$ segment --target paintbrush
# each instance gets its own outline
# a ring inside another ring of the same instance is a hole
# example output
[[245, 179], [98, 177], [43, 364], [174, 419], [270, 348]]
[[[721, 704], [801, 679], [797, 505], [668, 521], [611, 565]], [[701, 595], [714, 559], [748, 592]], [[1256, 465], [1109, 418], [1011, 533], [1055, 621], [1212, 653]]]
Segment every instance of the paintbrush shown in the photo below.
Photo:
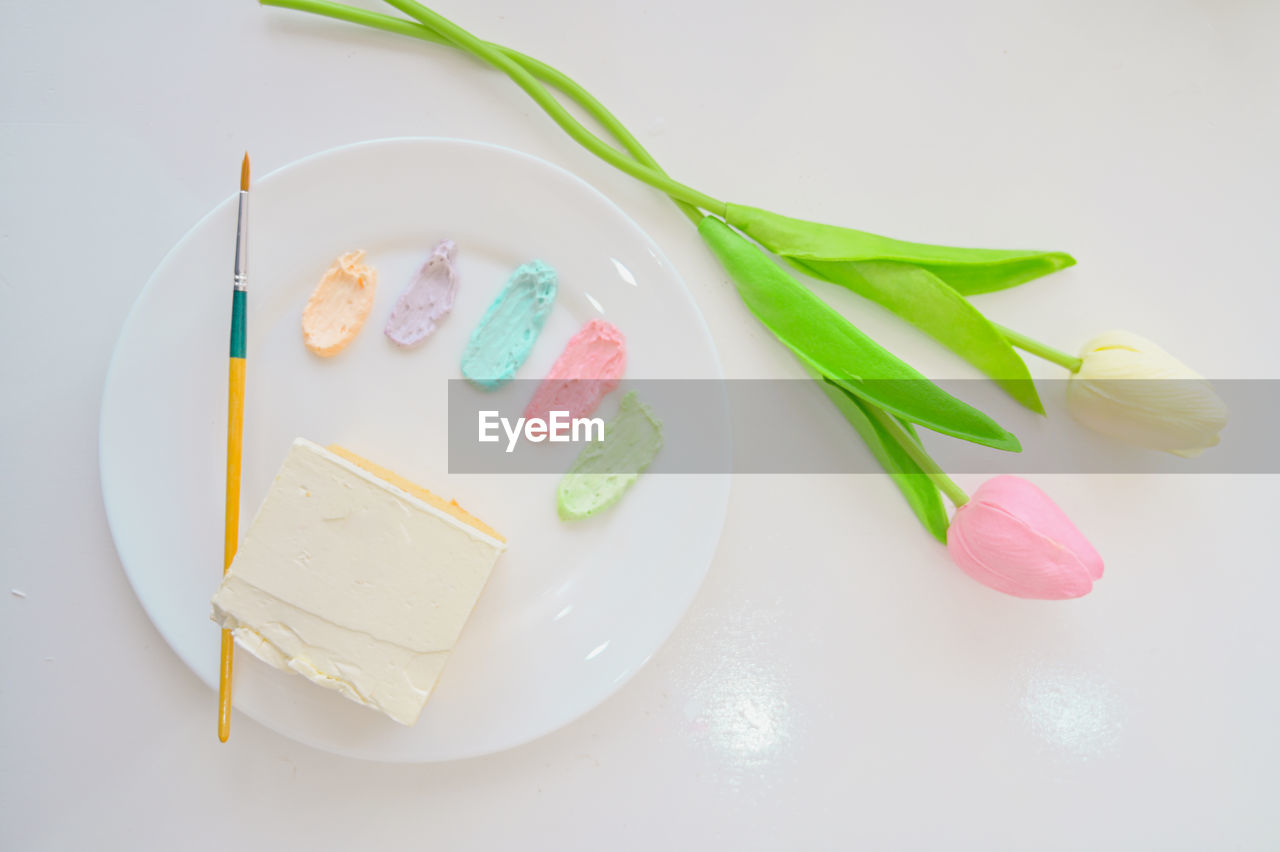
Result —
[[[240, 183], [230, 339], [230, 364], [229, 375], [224, 558], [224, 575], [229, 568], [237, 550], [238, 535], [246, 357], [246, 333], [248, 252], [247, 245], [250, 162], [246, 151], [242, 164]], [[234, 642], [231, 630], [222, 629], [219, 689], [218, 736], [224, 743], [229, 737], [234, 651]]]

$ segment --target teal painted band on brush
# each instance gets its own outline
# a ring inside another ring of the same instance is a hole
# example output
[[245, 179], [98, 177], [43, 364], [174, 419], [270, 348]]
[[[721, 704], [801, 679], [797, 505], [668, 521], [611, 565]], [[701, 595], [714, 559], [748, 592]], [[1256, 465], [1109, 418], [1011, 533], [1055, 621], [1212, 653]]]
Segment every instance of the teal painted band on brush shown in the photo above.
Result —
[[234, 290], [233, 295], [233, 307], [230, 338], [230, 358], [246, 358], [246, 331], [247, 293], [242, 290]]

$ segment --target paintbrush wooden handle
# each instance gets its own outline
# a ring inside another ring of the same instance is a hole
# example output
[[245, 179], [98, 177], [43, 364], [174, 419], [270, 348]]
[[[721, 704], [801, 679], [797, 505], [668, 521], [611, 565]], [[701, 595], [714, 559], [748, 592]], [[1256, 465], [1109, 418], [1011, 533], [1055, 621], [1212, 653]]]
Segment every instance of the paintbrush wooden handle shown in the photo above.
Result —
[[[246, 367], [245, 348], [246, 292], [238, 288], [234, 292], [230, 352], [228, 411], [228, 426], [224, 556], [224, 575], [229, 568], [237, 551], [240, 500], [244, 399]], [[224, 743], [229, 735], [234, 649], [231, 631], [223, 629], [222, 633], [219, 687], [218, 737]]]

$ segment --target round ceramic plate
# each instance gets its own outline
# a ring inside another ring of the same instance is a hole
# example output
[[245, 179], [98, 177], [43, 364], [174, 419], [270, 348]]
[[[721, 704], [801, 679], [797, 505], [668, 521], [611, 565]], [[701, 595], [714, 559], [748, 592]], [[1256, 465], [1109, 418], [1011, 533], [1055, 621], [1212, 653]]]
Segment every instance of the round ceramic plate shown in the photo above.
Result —
[[[720, 378], [719, 363], [705, 324], [682, 281], [656, 245], [620, 209], [580, 179], [533, 157], [497, 147], [456, 140], [396, 139], [357, 144], [314, 155], [255, 181], [252, 191], [247, 391], [242, 496], [242, 536], [295, 436], [337, 443], [457, 501], [505, 534], [509, 543], [419, 723], [408, 728], [295, 676], [272, 669], [242, 651], [237, 657], [235, 710], [297, 741], [344, 755], [388, 761], [433, 761], [479, 755], [522, 744], [568, 723], [604, 700], [641, 667], [672, 631], [704, 578], [722, 528], [729, 488], [726, 476], [645, 475], [608, 514], [572, 525], [556, 518], [554, 475], [449, 475], [446, 436], [447, 380], [458, 378], [462, 345], [513, 268], [536, 257], [556, 267], [561, 283], [554, 309], [518, 379], [543, 376], [569, 337], [591, 317], [603, 315], [627, 334], [629, 378]], [[216, 688], [220, 637], [208, 603], [221, 578], [229, 314], [236, 207], [230, 198], [198, 223], [156, 269], [124, 325], [106, 382], [100, 425], [100, 464], [106, 511], [123, 565], [145, 610], [174, 650], [205, 682]], [[307, 296], [337, 254], [361, 248], [380, 274], [376, 302], [367, 326], [348, 349], [333, 359], [316, 358], [302, 344], [299, 316]], [[382, 326], [398, 294], [435, 244], [445, 237], [457, 242], [460, 284], [454, 310], [421, 348], [403, 352], [382, 335]], [[598, 411], [609, 418], [618, 406], [615, 392]], [[209, 725], [213, 736], [216, 702], [211, 695]]]

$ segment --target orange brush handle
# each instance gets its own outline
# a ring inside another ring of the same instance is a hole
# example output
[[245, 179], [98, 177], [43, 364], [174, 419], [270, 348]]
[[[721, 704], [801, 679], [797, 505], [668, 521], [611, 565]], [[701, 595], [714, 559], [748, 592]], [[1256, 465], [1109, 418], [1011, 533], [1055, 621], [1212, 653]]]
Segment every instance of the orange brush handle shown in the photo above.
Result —
[[[242, 357], [231, 357], [230, 362], [229, 382], [227, 467], [224, 557], [224, 575], [229, 568], [236, 553], [238, 541], [245, 377], [246, 360]], [[231, 631], [224, 629], [222, 633], [219, 690], [218, 734], [220, 741], [225, 742], [229, 736], [234, 648]]]

